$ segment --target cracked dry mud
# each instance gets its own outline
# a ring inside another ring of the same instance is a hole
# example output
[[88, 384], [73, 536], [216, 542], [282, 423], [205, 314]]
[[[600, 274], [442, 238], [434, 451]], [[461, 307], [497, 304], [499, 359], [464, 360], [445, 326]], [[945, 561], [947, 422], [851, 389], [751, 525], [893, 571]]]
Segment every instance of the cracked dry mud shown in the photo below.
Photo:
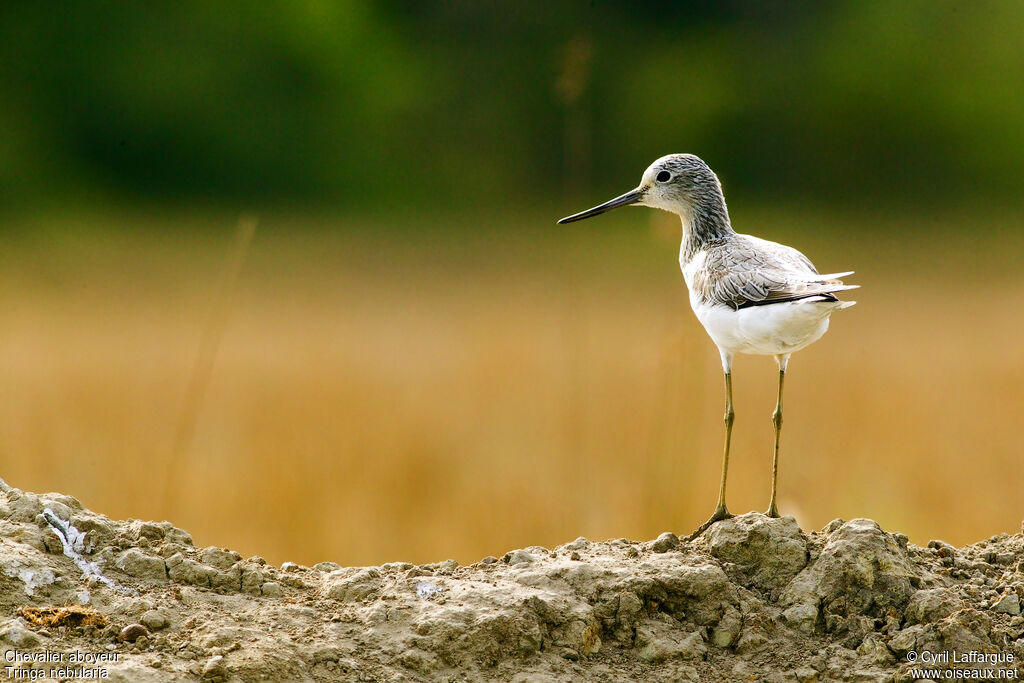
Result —
[[[463, 567], [452, 561], [419, 566], [398, 562], [375, 567], [343, 567], [327, 562], [308, 569], [288, 562], [280, 568], [220, 548], [195, 548], [189, 535], [165, 522], [115, 521], [87, 510], [69, 495], [28, 493], [3, 485], [0, 494], [0, 636], [8, 678], [31, 680], [32, 671], [52, 670], [54, 657], [64, 656], [65, 675], [91, 675], [132, 682], [183, 680], [256, 681], [910, 681], [909, 652], [999, 653], [1001, 663], [941, 664], [936, 668], [1000, 669], [1024, 676], [1020, 663], [1024, 656], [1024, 536], [1004, 534], [960, 549], [935, 540], [922, 549], [868, 519], [835, 520], [820, 531], [803, 533], [792, 518], [770, 519], [755, 512], [716, 524], [702, 539], [686, 544], [667, 532], [651, 542], [576, 540], [553, 549], [530, 547]], [[54, 522], [74, 530], [67, 555]], [[94, 567], [101, 574], [83, 578], [84, 568]], [[68, 663], [74, 653], [88, 661]], [[24, 661], [33, 655], [52, 662]]]

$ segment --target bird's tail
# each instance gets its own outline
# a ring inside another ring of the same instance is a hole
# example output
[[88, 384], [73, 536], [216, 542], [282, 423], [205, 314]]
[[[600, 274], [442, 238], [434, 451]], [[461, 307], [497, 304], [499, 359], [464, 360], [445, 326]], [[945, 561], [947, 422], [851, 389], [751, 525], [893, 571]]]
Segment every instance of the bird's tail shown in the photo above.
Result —
[[846, 272], [840, 272], [828, 274], [820, 274], [813, 278], [813, 281], [829, 284], [841, 284], [841, 278], [854, 274], [855, 271], [848, 271]]
[[841, 278], [851, 275], [855, 272], [853, 271], [825, 274], [821, 274], [816, 277], [814, 281], [826, 287], [821, 288], [830, 295], [831, 295], [837, 305], [834, 310], [841, 310], [855, 305], [857, 301], [839, 301], [834, 295], [838, 292], [860, 288], [860, 285], [850, 284], [843, 284]]

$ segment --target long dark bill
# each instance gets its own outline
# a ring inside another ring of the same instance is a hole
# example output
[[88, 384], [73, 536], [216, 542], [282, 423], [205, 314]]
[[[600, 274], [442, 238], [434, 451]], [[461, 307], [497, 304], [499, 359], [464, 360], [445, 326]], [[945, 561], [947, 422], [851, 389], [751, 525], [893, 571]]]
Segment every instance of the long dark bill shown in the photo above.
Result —
[[644, 192], [639, 189], [635, 189], [600, 205], [578, 213], [569, 216], [557, 221], [558, 225], [581, 220], [602, 214], [616, 208], [637, 203], [642, 199]]

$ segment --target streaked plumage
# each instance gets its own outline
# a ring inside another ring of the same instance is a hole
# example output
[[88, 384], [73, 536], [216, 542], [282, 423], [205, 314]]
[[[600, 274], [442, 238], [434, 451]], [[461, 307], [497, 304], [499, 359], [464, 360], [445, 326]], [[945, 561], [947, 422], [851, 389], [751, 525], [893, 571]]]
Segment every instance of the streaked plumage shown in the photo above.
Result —
[[779, 436], [782, 422], [782, 388], [789, 355], [818, 340], [828, 329], [831, 314], [856, 303], [839, 299], [835, 294], [858, 287], [841, 281], [853, 271], [821, 274], [806, 256], [791, 247], [733, 231], [718, 178], [704, 162], [694, 155], [680, 154], [659, 158], [645, 171], [640, 186], [614, 200], [558, 221], [564, 223], [591, 217], [620, 206], [635, 204], [676, 212], [682, 220], [682, 239], [679, 260], [694, 312], [720, 351], [726, 382], [726, 441], [718, 506], [711, 518], [690, 536], [695, 537], [715, 521], [731, 516], [725, 505], [725, 490], [732, 422], [731, 364], [734, 353], [774, 355], [779, 365], [779, 396], [773, 419], [775, 438], [772, 492], [768, 515], [779, 516], [775, 502]]
[[681, 252], [680, 265], [690, 293], [691, 308], [725, 357], [735, 353], [767, 355], [790, 354], [817, 340], [827, 329], [830, 314], [855, 303], [839, 301], [835, 293], [857, 287], [843, 284], [838, 278], [851, 274], [850, 272], [821, 275], [804, 255], [790, 247], [751, 236], [734, 234], [709, 242], [684, 261], [686, 254]]
[[[821, 275], [804, 255], [792, 248], [748, 235], [735, 235], [709, 243], [689, 261], [699, 260], [687, 284], [703, 303], [720, 303], [737, 309], [776, 302], [796, 300], [817, 295], [826, 295], [855, 287], [842, 285], [838, 278], [852, 274], [852, 272]], [[686, 275], [686, 262], [681, 261], [681, 266]]]

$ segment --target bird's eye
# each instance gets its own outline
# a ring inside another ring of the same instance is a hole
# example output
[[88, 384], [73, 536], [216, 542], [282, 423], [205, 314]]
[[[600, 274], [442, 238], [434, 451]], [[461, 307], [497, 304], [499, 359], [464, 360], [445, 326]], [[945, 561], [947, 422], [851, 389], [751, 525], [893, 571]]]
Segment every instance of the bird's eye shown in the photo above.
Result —
[[656, 179], [659, 182], [665, 182], [670, 181], [671, 175], [668, 171], [662, 171], [657, 174]]

